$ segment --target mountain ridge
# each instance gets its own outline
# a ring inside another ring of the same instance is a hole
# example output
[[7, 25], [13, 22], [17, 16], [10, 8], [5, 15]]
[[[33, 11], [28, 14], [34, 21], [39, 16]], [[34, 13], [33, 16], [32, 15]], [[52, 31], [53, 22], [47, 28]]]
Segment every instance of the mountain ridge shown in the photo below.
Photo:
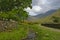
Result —
[[46, 16], [46, 14], [42, 16], [45, 16], [43, 17], [42, 17], [30, 16], [28, 18], [29, 21], [36, 22], [36, 21], [41, 22], [47, 22], [51, 21], [52, 23], [52, 18], [51, 20], [52, 16], [57, 16], [58, 17], [59, 16], [60, 18], [60, 9], [52, 11], [51, 15], [50, 12], [48, 15], [48, 11]]

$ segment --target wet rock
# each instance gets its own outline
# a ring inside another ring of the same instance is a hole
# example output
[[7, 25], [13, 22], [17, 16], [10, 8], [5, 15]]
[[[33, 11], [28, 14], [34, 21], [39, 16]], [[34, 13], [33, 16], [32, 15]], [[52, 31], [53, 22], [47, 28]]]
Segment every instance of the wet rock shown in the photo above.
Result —
[[27, 36], [27, 37], [22, 40], [35, 40], [37, 35], [36, 36], [36, 32], [34, 32], [30, 31]]

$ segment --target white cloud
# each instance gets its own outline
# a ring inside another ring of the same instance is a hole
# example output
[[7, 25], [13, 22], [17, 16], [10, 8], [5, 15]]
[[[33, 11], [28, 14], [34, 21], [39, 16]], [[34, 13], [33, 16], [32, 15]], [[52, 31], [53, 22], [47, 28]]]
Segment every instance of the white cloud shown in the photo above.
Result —
[[33, 16], [36, 15], [38, 15], [39, 13], [41, 13], [39, 14], [44, 13], [52, 9], [56, 9], [60, 8], [60, 0], [32, 0], [32, 9], [29, 8], [29, 7], [26, 9], [25, 10], [30, 13], [28, 14]]
[[29, 15], [33, 16], [38, 15], [34, 12], [29, 12]]
[[32, 9], [33, 12], [39, 12], [42, 8], [41, 7], [36, 5], [37, 6], [33, 6]]
[[33, 6], [31, 10], [29, 7], [24, 9], [28, 12], [29, 12], [29, 15], [33, 16], [37, 15], [36, 12], [41, 12], [39, 11], [43, 9], [41, 7], [36, 5], [37, 6]]

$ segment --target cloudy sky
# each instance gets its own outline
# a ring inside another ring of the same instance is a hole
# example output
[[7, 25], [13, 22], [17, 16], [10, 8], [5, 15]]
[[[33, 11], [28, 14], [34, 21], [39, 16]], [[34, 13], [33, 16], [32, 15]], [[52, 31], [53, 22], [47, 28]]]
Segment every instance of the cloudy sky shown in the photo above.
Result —
[[29, 15], [34, 16], [40, 14], [42, 14], [48, 11], [53, 9], [57, 9], [60, 8], [60, 0], [32, 0], [32, 9], [29, 8], [29, 7], [26, 9], [25, 9], [28, 13], [29, 11]]

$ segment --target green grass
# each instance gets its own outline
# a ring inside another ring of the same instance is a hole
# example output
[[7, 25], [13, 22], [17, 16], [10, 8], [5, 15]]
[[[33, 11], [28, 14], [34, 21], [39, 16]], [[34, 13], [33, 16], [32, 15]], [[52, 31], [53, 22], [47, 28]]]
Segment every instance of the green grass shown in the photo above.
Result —
[[30, 28], [34, 29], [37, 33], [37, 39], [35, 40], [60, 40], [60, 32], [54, 31], [53, 30], [42, 27], [41, 27], [34, 25], [32, 25], [34, 26]]
[[36, 40], [60, 40], [60, 32], [54, 31], [50, 29], [45, 28], [41, 26], [38, 25], [40, 24], [30, 24], [32, 25], [28, 24], [23, 24], [25, 25], [19, 25], [19, 28], [16, 30], [11, 31], [13, 32], [1, 32], [0, 35], [0, 40], [21, 40], [26, 37], [29, 29], [33, 29], [36, 33], [37, 31], [37, 35]]
[[19, 28], [16, 30], [11, 31], [13, 32], [1, 32], [0, 35], [0, 40], [20, 40], [25, 37], [27, 33], [27, 29], [25, 29], [23, 25], [19, 25]]
[[18, 28], [17, 29], [10, 32], [1, 32], [0, 35], [0, 40], [21, 40], [26, 37], [29, 31], [29, 29], [33, 29], [36, 33], [37, 31], [37, 35], [36, 40], [60, 40], [60, 31], [55, 31], [55, 29], [52, 30], [52, 29], [45, 28], [42, 26], [41, 25], [39, 26], [39, 23], [52, 22], [51, 17], [53, 16], [57, 16], [58, 17], [59, 16], [60, 18], [60, 10], [58, 10], [58, 11], [51, 15], [46, 17], [47, 18], [43, 18], [39, 20], [37, 20], [38, 22], [37, 21], [38, 24], [30, 23], [32, 24], [26, 24], [26, 23], [22, 25], [22, 24], [17, 26]]
[[54, 16], [55, 17], [59, 17], [60, 19], [60, 9], [57, 10], [57, 11], [50, 15], [43, 18], [32, 20], [32, 22], [44, 23], [53, 23], [53, 22], [52, 19], [53, 21], [52, 17]]

